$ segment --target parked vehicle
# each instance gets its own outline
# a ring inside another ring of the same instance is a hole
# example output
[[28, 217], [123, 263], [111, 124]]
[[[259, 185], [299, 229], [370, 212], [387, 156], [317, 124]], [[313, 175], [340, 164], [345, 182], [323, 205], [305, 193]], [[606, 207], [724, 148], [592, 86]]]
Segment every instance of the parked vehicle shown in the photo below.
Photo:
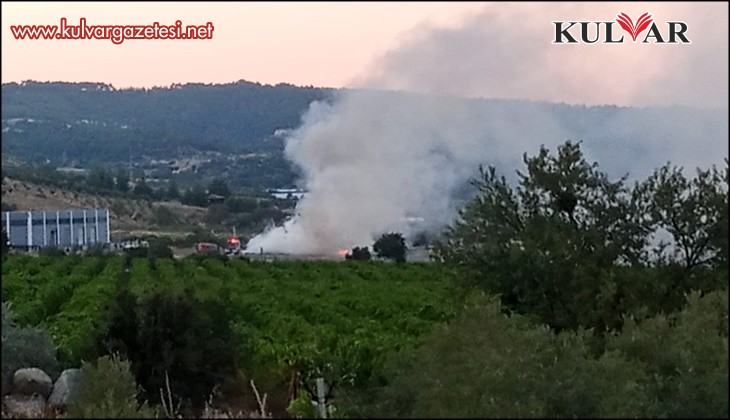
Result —
[[195, 245], [195, 251], [198, 253], [204, 254], [209, 253], [220, 253], [220, 251], [218, 245], [214, 243], [204, 242], [200, 242]]

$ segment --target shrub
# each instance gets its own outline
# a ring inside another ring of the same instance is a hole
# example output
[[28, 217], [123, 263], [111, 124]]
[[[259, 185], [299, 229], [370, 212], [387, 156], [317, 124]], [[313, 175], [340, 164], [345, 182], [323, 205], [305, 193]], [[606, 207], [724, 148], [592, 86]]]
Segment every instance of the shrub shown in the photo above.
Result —
[[158, 417], [158, 413], [145, 402], [141, 404], [136, 400], [140, 390], [131, 371], [129, 361], [123, 360], [117, 355], [99, 357], [94, 363], [83, 362], [81, 369], [82, 380], [81, 389], [78, 397], [69, 405], [68, 417], [73, 418], [154, 418]]
[[366, 261], [371, 260], [371, 255], [369, 251], [368, 247], [354, 247], [352, 252], [345, 255], [347, 260], [362, 260]]
[[218, 300], [208, 301], [196, 300], [190, 291], [176, 292], [163, 290], [138, 302], [123, 298], [117, 306], [117, 313], [112, 316], [109, 331], [102, 344], [109, 352], [121, 351], [130, 360], [136, 377], [143, 389], [143, 397], [156, 402], [160, 400], [159, 390], [166, 388], [166, 375], [168, 375], [171, 393], [184, 401], [185, 406], [197, 411], [201, 410], [213, 387], [224, 379], [226, 375], [234, 371], [237, 346], [229, 325], [229, 319], [225, 311], [226, 305]]
[[180, 222], [179, 218], [175, 213], [166, 206], [159, 205], [154, 207], [153, 214], [153, 223], [159, 226], [177, 226]]
[[204, 219], [205, 222], [210, 225], [217, 225], [223, 223], [227, 218], [229, 214], [229, 211], [225, 204], [216, 203], [209, 206]]
[[58, 248], [54, 246], [48, 246], [50, 247], [45, 247], [40, 249], [39, 251], [39, 255], [41, 256], [58, 257], [65, 256], [66, 252], [62, 249]]
[[149, 244], [146, 254], [148, 258], [173, 258], [173, 254], [171, 249], [169, 246], [170, 241], [166, 238], [157, 238], [149, 240]]
[[297, 418], [318, 418], [319, 416], [317, 410], [313, 404], [309, 395], [305, 392], [301, 392], [297, 398], [292, 401], [286, 410], [292, 417]]
[[520, 314], [505, 315], [496, 298], [491, 298], [469, 309], [449, 325], [435, 331], [418, 350], [401, 353], [389, 362], [387, 384], [372, 395], [354, 403], [365, 411], [351, 414], [358, 416], [439, 418], [444, 417], [499, 417], [510, 418], [533, 417], [655, 417], [659, 412], [644, 379], [641, 363], [616, 353], [609, 353], [598, 359], [592, 357], [588, 344], [592, 332], [584, 330], [555, 334], [548, 326], [538, 325]]
[[2, 382], [5, 387], [12, 378], [14, 373], [17, 369], [31, 367], [39, 368], [53, 378], [57, 377], [59, 373], [59, 367], [56, 357], [56, 350], [51, 339], [44, 330], [37, 328], [29, 328], [21, 327], [15, 324], [13, 313], [8, 302], [2, 302]]
[[258, 204], [255, 198], [245, 197], [246, 198], [236, 197], [229, 197], [225, 202], [226, 207], [230, 213], [251, 213], [258, 209]]
[[406, 252], [407, 248], [402, 234], [398, 233], [388, 233], [383, 235], [373, 244], [373, 250], [379, 257], [384, 258], [392, 259], [399, 263], [404, 263], [406, 260]]
[[699, 418], [728, 418], [728, 294], [725, 288], [702, 296], [697, 292], [688, 293], [684, 310], [672, 315], [660, 314], [640, 322], [630, 317], [625, 324], [622, 333], [609, 339], [606, 347], [644, 365], [646, 387], [653, 391], [653, 398], [659, 403], [662, 410], [660, 417]]

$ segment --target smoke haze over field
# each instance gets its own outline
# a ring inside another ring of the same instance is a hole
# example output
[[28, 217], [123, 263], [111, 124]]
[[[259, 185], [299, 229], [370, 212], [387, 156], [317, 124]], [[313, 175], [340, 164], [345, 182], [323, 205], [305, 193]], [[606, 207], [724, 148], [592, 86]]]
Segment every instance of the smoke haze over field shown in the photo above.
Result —
[[[521, 167], [522, 153], [535, 154], [542, 143], [552, 149], [566, 140], [582, 140], [587, 159], [598, 161], [601, 169], [616, 177], [628, 172], [635, 178], [641, 178], [668, 161], [688, 167], [720, 165], [727, 154], [727, 5], [650, 4], [656, 23], [677, 19], [688, 22], [692, 45], [585, 45], [579, 46], [551, 45], [551, 20], [611, 20], [619, 10], [638, 16], [644, 6], [631, 4], [569, 5], [553, 4], [489, 4], [483, 12], [455, 28], [418, 27], [399, 47], [384, 54], [358, 83], [367, 89], [341, 92], [329, 103], [313, 103], [287, 142], [286, 154], [304, 173], [303, 185], [309, 192], [298, 204], [296, 218], [251, 240], [248, 249], [303, 254], [335, 254], [339, 249], [370, 245], [379, 234], [397, 230], [409, 237], [424, 229], [435, 230], [452, 220], [457, 211], [453, 193], [478, 173], [479, 164], [496, 165], [504, 175], [511, 176]], [[615, 104], [627, 106], [662, 106], [650, 108], [592, 107], [557, 105], [539, 102], [466, 99], [462, 97], [486, 97], [587, 104]], [[421, 93], [388, 92], [369, 89], [397, 89]], [[718, 19], [725, 21], [721, 26], [707, 24]], [[407, 222], [413, 218], [424, 218], [422, 223]]]

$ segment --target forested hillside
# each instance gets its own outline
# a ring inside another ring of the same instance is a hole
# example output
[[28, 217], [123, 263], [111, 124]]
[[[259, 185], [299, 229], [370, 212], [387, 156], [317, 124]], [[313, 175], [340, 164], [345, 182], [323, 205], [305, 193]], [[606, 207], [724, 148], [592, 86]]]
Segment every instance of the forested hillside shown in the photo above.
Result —
[[2, 86], [3, 151], [25, 160], [41, 162], [49, 158], [61, 164], [118, 161], [127, 159], [131, 148], [135, 160], [142, 154], [167, 159], [189, 151], [213, 151], [239, 153], [279, 150], [282, 142], [266, 141], [276, 130], [295, 127], [310, 102], [326, 98], [331, 90], [316, 88], [302, 88], [286, 84], [273, 86], [240, 81], [236, 83], [221, 85], [187, 84], [161, 88], [116, 90], [111, 85], [97, 84], [27, 82], [22, 84], [9, 83]]
[[[338, 94], [352, 91], [278, 84], [274, 86], [243, 81], [217, 85], [189, 84], [147, 89], [117, 89], [109, 85], [94, 83], [46, 83], [30, 82], [2, 84], [2, 147], [4, 172], [10, 161], [64, 167], [92, 168], [101, 165], [127, 169], [130, 162], [135, 170], [134, 176], [165, 181], [174, 176], [178, 184], [187, 188], [222, 176], [234, 189], [288, 187], [295, 183], [298, 173], [294, 164], [285, 158], [283, 151], [287, 131], [298, 127], [312, 101], [330, 101]], [[583, 140], [592, 157], [603, 161], [609, 173], [645, 176], [650, 169], [670, 160], [682, 166], [693, 167], [722, 163], [717, 150], [727, 151], [727, 111], [720, 109], [698, 109], [682, 107], [640, 108], [609, 106], [580, 106], [516, 100], [443, 98], [444, 112], [460, 109], [467, 114], [479, 116], [477, 130], [491, 149], [483, 163], [507, 167], [517, 165], [520, 161], [498, 162], [506, 157], [518, 157], [521, 150], [543, 143]], [[408, 110], [413, 99], [427, 99], [408, 92], [382, 92], [393, 109]]]

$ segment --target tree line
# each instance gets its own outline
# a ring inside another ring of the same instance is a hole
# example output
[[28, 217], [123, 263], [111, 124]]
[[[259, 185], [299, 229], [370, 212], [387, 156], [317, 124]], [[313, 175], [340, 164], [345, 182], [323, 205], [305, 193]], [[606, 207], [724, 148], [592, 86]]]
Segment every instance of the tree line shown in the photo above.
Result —
[[482, 168], [480, 178], [473, 183], [480, 193], [460, 212], [458, 221], [448, 228], [435, 247], [434, 257], [438, 260], [463, 267], [474, 282], [500, 295], [505, 306], [518, 312], [531, 314], [557, 330], [592, 327], [599, 331], [620, 328], [626, 313], [639, 314], [646, 306], [650, 312], [677, 310], [690, 290], [716, 290], [726, 284], [728, 268], [728, 168], [726, 159], [724, 168], [698, 169], [693, 177], [688, 177], [683, 169], [667, 163], [644, 180], [626, 186], [626, 176], [613, 181], [593, 163], [587, 162], [578, 143], [566, 142], [553, 155], [543, 146], [536, 156], [522, 156], [527, 171], [518, 173], [518, 184], [514, 187], [492, 167]]

